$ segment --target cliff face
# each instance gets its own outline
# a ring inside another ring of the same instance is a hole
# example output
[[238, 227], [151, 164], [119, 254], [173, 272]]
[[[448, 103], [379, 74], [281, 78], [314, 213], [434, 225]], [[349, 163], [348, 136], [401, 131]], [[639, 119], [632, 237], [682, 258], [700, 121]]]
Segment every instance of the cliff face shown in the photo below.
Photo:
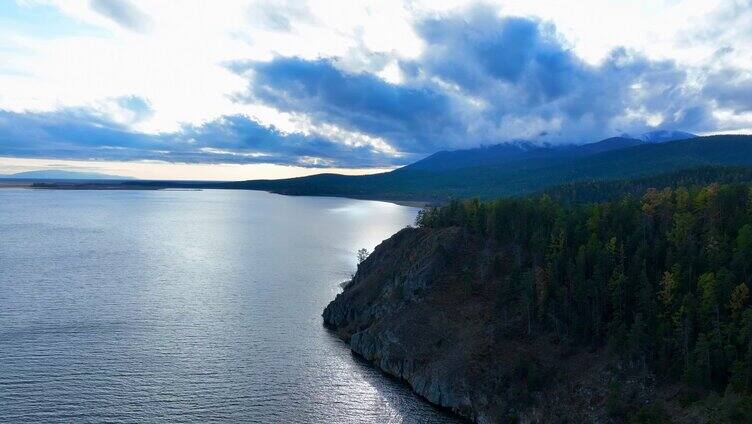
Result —
[[[328, 305], [323, 314], [325, 324], [351, 345], [351, 349], [387, 372], [408, 382], [414, 391], [436, 405], [447, 408], [468, 419], [481, 423], [502, 422], [512, 417], [528, 421], [568, 418], [581, 421], [608, 421], [603, 405], [608, 385], [606, 367], [598, 352], [575, 352], [557, 343], [551, 335], [529, 333], [523, 305], [513, 299], [520, 297], [506, 291], [504, 282], [488, 280], [486, 268], [491, 254], [483, 242], [460, 228], [430, 229], [406, 228], [382, 243], [360, 266], [352, 282]], [[649, 394], [649, 389], [641, 388], [642, 393]]]
[[462, 266], [462, 260], [471, 260], [471, 255], [460, 255], [459, 246], [467, 246], [473, 242], [468, 234], [456, 228], [437, 231], [404, 229], [381, 244], [368, 259], [361, 264], [353, 280], [324, 311], [324, 321], [349, 343], [354, 351], [377, 365], [385, 371], [409, 382], [415, 391], [433, 403], [471, 415], [473, 402], [470, 398], [465, 367], [457, 365], [469, 363], [471, 352], [466, 346], [475, 342], [476, 329], [461, 329], [464, 320], [478, 318], [483, 308], [476, 304], [472, 309], [455, 303], [447, 291], [453, 289], [445, 276]]

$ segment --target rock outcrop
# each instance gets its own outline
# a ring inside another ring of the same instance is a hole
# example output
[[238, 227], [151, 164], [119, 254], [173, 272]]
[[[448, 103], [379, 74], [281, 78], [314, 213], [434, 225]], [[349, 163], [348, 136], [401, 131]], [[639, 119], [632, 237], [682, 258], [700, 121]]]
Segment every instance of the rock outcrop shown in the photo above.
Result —
[[[352, 350], [388, 373], [406, 381], [416, 393], [438, 406], [449, 409], [469, 420], [480, 423], [506, 422], [511, 419], [527, 422], [544, 422], [566, 420], [573, 422], [611, 422], [604, 406], [609, 395], [611, 372], [602, 352], [574, 351], [551, 334], [530, 334], [519, 294], [508, 292], [510, 285], [487, 276], [493, 249], [486, 249], [484, 242], [461, 228], [428, 229], [408, 227], [381, 243], [360, 266], [352, 281], [326, 308], [323, 314], [325, 325], [350, 344]], [[637, 380], [641, 387], [631, 392], [650, 397], [652, 388]]]

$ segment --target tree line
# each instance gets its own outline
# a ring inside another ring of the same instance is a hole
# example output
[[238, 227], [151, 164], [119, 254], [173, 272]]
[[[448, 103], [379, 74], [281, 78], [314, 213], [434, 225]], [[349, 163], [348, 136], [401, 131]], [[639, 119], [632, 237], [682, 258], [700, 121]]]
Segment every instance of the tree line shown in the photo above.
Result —
[[669, 379], [680, 380], [698, 389], [752, 394], [752, 309], [749, 292], [752, 275], [752, 189], [746, 184], [712, 184], [704, 186], [650, 189], [641, 196], [626, 196], [610, 202], [579, 204], [557, 200], [546, 195], [524, 198], [509, 198], [486, 202], [475, 200], [453, 201], [444, 206], [424, 209], [419, 213], [416, 224], [424, 228], [460, 226], [479, 236], [493, 253], [482, 275], [490, 283], [506, 285], [500, 304], [513, 301], [524, 314], [527, 333], [553, 332], [564, 342], [580, 346], [605, 347], [625, 364], [636, 369], [644, 369]]

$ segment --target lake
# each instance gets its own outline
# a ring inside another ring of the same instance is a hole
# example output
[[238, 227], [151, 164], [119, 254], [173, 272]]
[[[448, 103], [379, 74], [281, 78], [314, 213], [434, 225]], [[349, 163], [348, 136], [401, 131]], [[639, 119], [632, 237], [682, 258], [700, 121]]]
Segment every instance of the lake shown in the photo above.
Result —
[[332, 198], [291, 197], [253, 191], [212, 190], [202, 191], [73, 191], [2, 189], [0, 193], [0, 422], [265, 422], [340, 423], [457, 422], [411, 393], [407, 387], [353, 356], [347, 346], [322, 326], [321, 312], [356, 268], [356, 251], [363, 247], [369, 249], [414, 220], [417, 209], [380, 202]]

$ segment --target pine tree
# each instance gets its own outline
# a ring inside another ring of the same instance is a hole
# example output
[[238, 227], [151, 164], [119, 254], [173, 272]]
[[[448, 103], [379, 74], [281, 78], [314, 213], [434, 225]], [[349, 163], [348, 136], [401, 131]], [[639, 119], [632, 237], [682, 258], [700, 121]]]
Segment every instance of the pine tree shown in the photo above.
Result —
[[736, 286], [733, 290], [729, 301], [728, 308], [735, 320], [738, 318], [742, 310], [746, 305], [747, 301], [749, 297], [749, 290], [746, 284], [743, 283]]

